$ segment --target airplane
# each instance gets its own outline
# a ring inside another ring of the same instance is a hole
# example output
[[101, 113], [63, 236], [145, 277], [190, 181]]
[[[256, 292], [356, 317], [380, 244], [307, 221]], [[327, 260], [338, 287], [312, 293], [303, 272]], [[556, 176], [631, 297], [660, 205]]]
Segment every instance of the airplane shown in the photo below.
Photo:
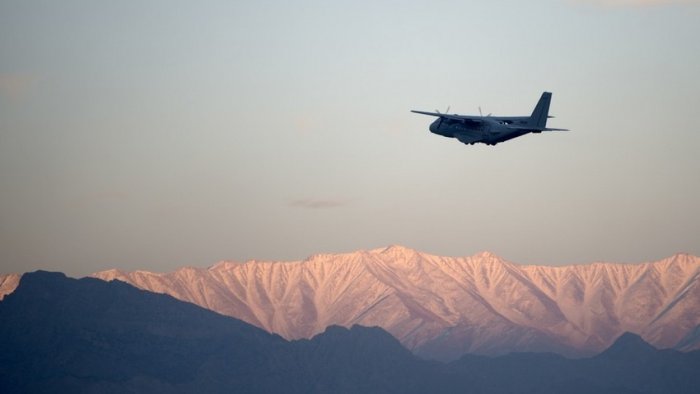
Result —
[[505, 116], [461, 115], [436, 112], [429, 112], [412, 110], [411, 112], [426, 115], [438, 117], [429, 127], [430, 132], [449, 138], [455, 138], [465, 144], [483, 143], [491, 146], [530, 133], [540, 133], [544, 131], [569, 131], [568, 129], [546, 128], [547, 118], [554, 118], [548, 114], [552, 93], [544, 91], [530, 116]]

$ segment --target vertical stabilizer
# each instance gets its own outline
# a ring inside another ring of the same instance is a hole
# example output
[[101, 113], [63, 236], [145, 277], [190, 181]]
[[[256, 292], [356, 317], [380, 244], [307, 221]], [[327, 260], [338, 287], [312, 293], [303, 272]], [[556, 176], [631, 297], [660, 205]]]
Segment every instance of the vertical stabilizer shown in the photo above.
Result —
[[528, 123], [529, 126], [533, 126], [539, 128], [545, 128], [548, 115], [549, 108], [551, 100], [551, 92], [543, 92], [543, 93], [536, 106], [532, 114]]

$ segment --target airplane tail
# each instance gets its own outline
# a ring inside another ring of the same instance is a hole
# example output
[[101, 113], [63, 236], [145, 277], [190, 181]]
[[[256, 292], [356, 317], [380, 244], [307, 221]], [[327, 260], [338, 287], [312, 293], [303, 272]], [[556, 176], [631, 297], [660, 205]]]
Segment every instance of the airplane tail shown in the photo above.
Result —
[[536, 106], [532, 113], [528, 122], [528, 126], [545, 129], [551, 100], [551, 92], [543, 92], [543, 93]]

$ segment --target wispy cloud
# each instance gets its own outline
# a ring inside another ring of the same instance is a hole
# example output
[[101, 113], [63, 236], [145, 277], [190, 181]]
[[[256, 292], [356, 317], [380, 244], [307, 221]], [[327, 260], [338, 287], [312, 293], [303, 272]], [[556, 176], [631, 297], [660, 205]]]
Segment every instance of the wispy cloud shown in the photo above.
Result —
[[14, 100], [17, 100], [22, 98], [30, 92], [35, 83], [35, 78], [29, 74], [19, 73], [4, 73], [0, 72], [0, 95], [9, 97]]
[[302, 199], [293, 201], [288, 204], [292, 207], [311, 209], [320, 209], [335, 208], [340, 207], [346, 205], [346, 201], [327, 199]]
[[693, 4], [700, 4], [700, 0], [577, 0], [578, 3], [585, 3], [608, 7], [636, 7], [659, 6], [670, 5]]

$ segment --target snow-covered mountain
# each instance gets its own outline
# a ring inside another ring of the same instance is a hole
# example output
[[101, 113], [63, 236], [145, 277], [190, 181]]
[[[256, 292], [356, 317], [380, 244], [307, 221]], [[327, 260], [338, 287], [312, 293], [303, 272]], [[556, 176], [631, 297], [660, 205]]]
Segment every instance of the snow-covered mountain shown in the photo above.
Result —
[[640, 394], [697, 393], [700, 386], [700, 352], [658, 351], [635, 334], [625, 333], [609, 348], [595, 357], [572, 360], [549, 353], [516, 353], [493, 358], [467, 354], [455, 362], [443, 364], [420, 360], [400, 345], [398, 341], [381, 328], [354, 326], [350, 329], [332, 326], [310, 340], [287, 341], [246, 323], [164, 295], [142, 291], [119, 281], [107, 282], [92, 278], [71, 279], [60, 273], [38, 271], [24, 275], [15, 291], [0, 303], [0, 391], [4, 394], [44, 392], [134, 393], [227, 393], [233, 391], [252, 393], [456, 393], [490, 394], [547, 393], [636, 393]]
[[17, 274], [5, 274], [7, 275], [0, 274], [0, 300], [2, 300], [6, 294], [13, 292], [18, 285], [21, 275]]
[[515, 265], [487, 252], [468, 257], [458, 258], [434, 256], [399, 246], [392, 247], [344, 254], [319, 254], [302, 261], [286, 262], [249, 261], [245, 263], [221, 262], [209, 268], [183, 268], [171, 273], [104, 271], [92, 275], [105, 280], [118, 279], [150, 291], [165, 293], [226, 315], [235, 317], [290, 339], [309, 338], [331, 325], [351, 326], [355, 324], [382, 327], [419, 355], [447, 360], [469, 353], [494, 355], [515, 351], [551, 351], [569, 355], [586, 355], [602, 351], [624, 332], [635, 332], [659, 348], [700, 349], [700, 258], [682, 253], [654, 263], [632, 264], [598, 263], [558, 267]]

